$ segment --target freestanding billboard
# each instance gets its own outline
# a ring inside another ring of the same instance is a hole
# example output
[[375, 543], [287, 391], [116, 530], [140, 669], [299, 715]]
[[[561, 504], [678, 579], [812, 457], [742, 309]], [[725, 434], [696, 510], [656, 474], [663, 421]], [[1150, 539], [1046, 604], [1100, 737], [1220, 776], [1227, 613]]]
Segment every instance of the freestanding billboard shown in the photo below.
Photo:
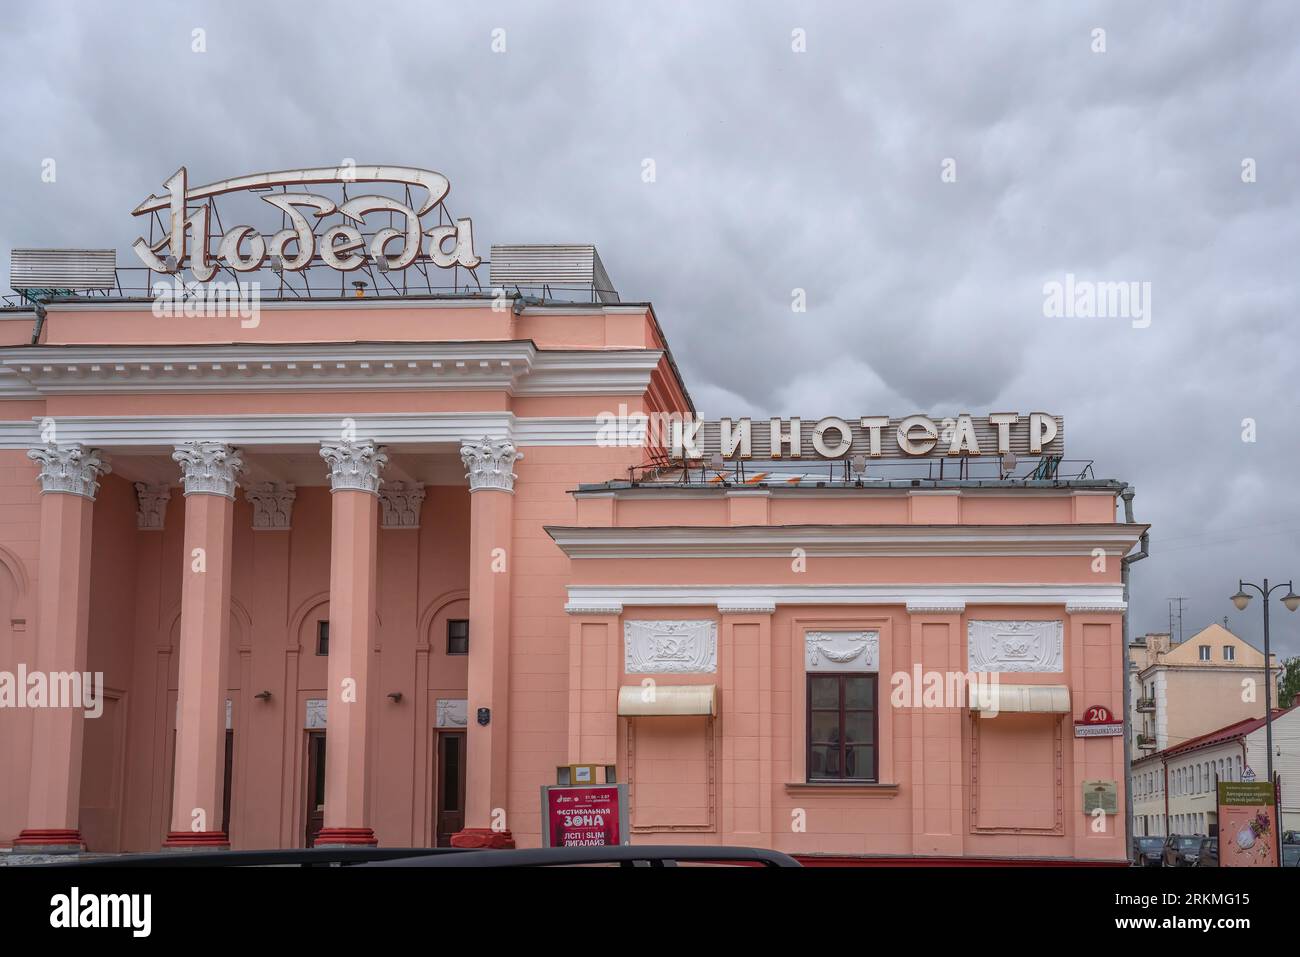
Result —
[[1220, 782], [1217, 787], [1219, 851], [1220, 867], [1279, 867], [1279, 834], [1275, 787], [1269, 782]]

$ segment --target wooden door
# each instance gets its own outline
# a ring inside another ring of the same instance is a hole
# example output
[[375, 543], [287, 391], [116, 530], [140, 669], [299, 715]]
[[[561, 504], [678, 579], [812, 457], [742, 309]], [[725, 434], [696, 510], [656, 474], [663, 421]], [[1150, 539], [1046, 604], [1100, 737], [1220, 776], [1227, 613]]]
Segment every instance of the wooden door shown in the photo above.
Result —
[[323, 826], [325, 795], [325, 777], [326, 733], [322, 731], [308, 731], [307, 736], [307, 761], [308, 771], [306, 791], [305, 830], [305, 846], [312, 847]]
[[436, 847], [450, 846], [450, 837], [464, 828], [466, 738], [465, 731], [439, 731], [437, 735], [437, 770], [435, 808]]
[[234, 735], [232, 730], [226, 730], [225, 735], [224, 768], [222, 831], [229, 837], [230, 831], [230, 820], [233, 762], [233, 739]]

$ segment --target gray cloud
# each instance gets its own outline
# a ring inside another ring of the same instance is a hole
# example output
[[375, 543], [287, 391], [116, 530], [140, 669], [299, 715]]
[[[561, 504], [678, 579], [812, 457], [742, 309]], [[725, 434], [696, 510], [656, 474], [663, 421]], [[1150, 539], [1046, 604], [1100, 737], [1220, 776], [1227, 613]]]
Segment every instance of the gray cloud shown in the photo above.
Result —
[[[13, 245], [118, 245], [124, 261], [137, 228], [128, 211], [182, 163], [199, 179], [342, 160], [430, 165], [451, 177], [453, 209], [474, 215], [480, 245], [496, 241], [595, 241], [624, 297], [652, 299], [704, 414], [851, 414], [1046, 408], [1067, 416], [1069, 453], [1138, 486], [1138, 517], [1154, 524], [1152, 559], [1135, 567], [1135, 629], [1163, 630], [1167, 596], [1188, 595], [1187, 631], [1221, 618], [1258, 643], [1259, 608], [1240, 615], [1226, 602], [1239, 577], [1300, 577], [1295, 310], [1300, 299], [1300, 145], [1293, 95], [1300, 86], [1300, 9], [1283, 1], [1244, 5], [951, 3], [494, 5], [173, 3], [43, 4], [9, 8], [0, 42], [0, 101], [8, 132], [0, 143], [0, 269]], [[1153, 323], [1044, 318], [1042, 285], [1064, 277], [1152, 282]], [[1300, 615], [1274, 614], [1278, 646], [1300, 654]], [[43, 158], [58, 160], [58, 183], [40, 183]], [[1258, 162], [1258, 183], [1241, 183], [1242, 158]], [[1243, 418], [1258, 420], [1258, 442], [1240, 441]], [[807, 290], [808, 313], [791, 312], [792, 289]], [[207, 30], [207, 53], [190, 52], [193, 28]], [[944, 158], [957, 160], [957, 182], [939, 181]], [[1106, 29], [1107, 53], [1090, 51], [1094, 27]], [[791, 52], [792, 29], [807, 31], [807, 53]], [[491, 52], [492, 29], [506, 30], [507, 53]], [[641, 181], [644, 159], [655, 160], [656, 182]]]

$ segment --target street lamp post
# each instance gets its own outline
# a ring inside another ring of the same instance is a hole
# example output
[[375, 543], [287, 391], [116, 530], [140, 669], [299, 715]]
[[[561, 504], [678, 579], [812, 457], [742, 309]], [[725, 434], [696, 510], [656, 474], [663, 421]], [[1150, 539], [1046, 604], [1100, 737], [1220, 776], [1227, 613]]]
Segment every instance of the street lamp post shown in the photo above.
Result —
[[1269, 629], [1269, 602], [1272, 591], [1285, 587], [1288, 592], [1280, 599], [1287, 609], [1293, 612], [1300, 608], [1300, 595], [1295, 595], [1291, 581], [1271, 587], [1266, 577], [1262, 586], [1239, 580], [1239, 591], [1231, 598], [1237, 610], [1245, 610], [1252, 597], [1245, 589], [1249, 587], [1260, 593], [1263, 599], [1263, 634], [1265, 665], [1266, 710], [1265, 715], [1267, 766], [1267, 779], [1271, 786], [1273, 781], [1272, 704], [1272, 680]]

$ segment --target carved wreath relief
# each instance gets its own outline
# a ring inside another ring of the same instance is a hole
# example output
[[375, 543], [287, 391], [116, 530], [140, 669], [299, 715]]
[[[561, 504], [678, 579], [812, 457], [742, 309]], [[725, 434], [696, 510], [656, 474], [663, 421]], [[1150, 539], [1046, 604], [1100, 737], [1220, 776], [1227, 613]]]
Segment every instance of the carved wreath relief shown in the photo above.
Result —
[[879, 668], [879, 633], [875, 631], [859, 631], [855, 632], [807, 632], [805, 636], [806, 666], [808, 671], [835, 671], [876, 672]]

